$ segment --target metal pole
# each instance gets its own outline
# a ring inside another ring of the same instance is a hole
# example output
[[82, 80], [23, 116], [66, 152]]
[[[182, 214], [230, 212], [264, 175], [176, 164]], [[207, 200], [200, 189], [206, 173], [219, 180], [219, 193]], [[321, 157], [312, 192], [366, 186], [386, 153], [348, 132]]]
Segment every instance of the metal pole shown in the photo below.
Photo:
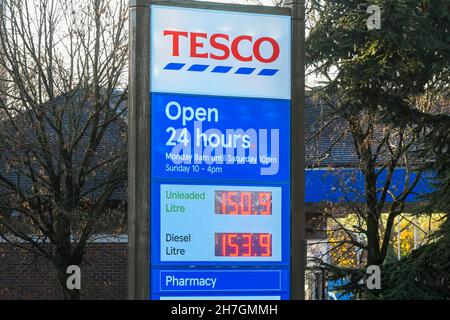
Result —
[[128, 170], [129, 174], [128, 181], [128, 299], [133, 300], [144, 300], [149, 299], [149, 266], [150, 256], [149, 249], [150, 245], [149, 218], [150, 172], [150, 103], [149, 95], [150, 89], [150, 9], [146, 0], [130, 0], [129, 7], [129, 75], [128, 120], [129, 131], [128, 146]]
[[305, 228], [305, 207], [304, 203], [305, 187], [305, 167], [304, 152], [305, 148], [304, 135], [305, 80], [305, 0], [286, 0], [286, 6], [291, 8], [292, 26], [292, 88], [291, 125], [291, 300], [304, 300], [305, 296], [306, 241]]
[[401, 218], [399, 215], [397, 218], [397, 246], [398, 254], [397, 252], [398, 258], [398, 260], [401, 260]]

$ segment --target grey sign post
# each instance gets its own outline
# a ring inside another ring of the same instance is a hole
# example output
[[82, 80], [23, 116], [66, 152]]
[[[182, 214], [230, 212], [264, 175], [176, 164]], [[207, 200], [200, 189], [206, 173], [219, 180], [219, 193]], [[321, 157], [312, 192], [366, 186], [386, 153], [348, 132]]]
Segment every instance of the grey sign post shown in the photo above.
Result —
[[150, 236], [149, 232], [150, 176], [150, 94], [150, 8], [147, 0], [130, 0], [129, 23], [130, 34], [129, 41], [129, 72], [128, 123], [129, 127], [128, 146], [129, 150], [128, 167], [128, 291], [128, 298], [132, 300], [144, 300], [149, 298], [149, 286]]
[[305, 0], [287, 0], [285, 4], [291, 8], [292, 29], [292, 67], [291, 128], [291, 300], [304, 300], [306, 257], [305, 213], [304, 197], [305, 199], [305, 161], [304, 157], [305, 153], [304, 124], [305, 86]]
[[[150, 263], [150, 174], [151, 170], [150, 155], [150, 131], [151, 116], [150, 96], [150, 3], [163, 3], [172, 5], [190, 6], [198, 8], [259, 13], [273, 13], [275, 8], [259, 6], [233, 5], [208, 2], [169, 0], [130, 0], [129, 7], [129, 96], [128, 105], [129, 143], [128, 215], [128, 298], [132, 300], [147, 300], [150, 296], [150, 281], [149, 277]], [[305, 220], [304, 197], [304, 124], [305, 66], [304, 56], [305, 24], [305, 13], [304, 0], [286, 0], [286, 8], [276, 8], [276, 10], [290, 10], [292, 19], [292, 62], [291, 153], [291, 300], [304, 300], [304, 277], [306, 262]]]

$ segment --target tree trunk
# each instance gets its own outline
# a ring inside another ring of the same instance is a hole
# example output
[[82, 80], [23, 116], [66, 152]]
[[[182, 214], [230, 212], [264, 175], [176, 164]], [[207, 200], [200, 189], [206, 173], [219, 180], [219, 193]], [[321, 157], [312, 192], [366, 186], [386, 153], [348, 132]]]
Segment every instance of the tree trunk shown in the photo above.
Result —
[[368, 251], [367, 264], [368, 266], [375, 265], [382, 265], [381, 256], [380, 246], [379, 223], [380, 215], [378, 207], [377, 193], [376, 184], [377, 178], [375, 173], [374, 166], [369, 164], [365, 173], [365, 180], [366, 208], [367, 238], [367, 243]]
[[368, 251], [367, 264], [368, 266], [375, 265], [382, 265], [380, 250], [379, 225], [379, 219], [373, 214], [369, 210], [367, 220], [367, 241]]

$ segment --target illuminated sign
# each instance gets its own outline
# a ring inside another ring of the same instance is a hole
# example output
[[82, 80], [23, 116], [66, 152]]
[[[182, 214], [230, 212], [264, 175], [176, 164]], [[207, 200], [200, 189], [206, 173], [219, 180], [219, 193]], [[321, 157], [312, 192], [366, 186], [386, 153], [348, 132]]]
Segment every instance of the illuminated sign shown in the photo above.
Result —
[[215, 214], [246, 215], [272, 215], [272, 192], [262, 191], [256, 192], [234, 191], [215, 191]]
[[261, 263], [278, 262], [287, 263], [289, 258], [288, 248], [286, 244], [283, 251], [283, 243], [289, 242], [288, 217], [289, 208], [282, 205], [286, 200], [286, 189], [281, 187], [263, 186], [250, 186], [171, 184], [161, 184], [154, 184], [154, 207], [155, 211], [159, 209], [159, 215], [154, 217], [153, 222], [154, 230], [153, 253], [160, 252], [159, 257], [154, 253], [153, 265], [162, 265], [169, 262], [174, 262], [203, 265], [213, 262], [221, 265], [233, 262], [251, 265], [255, 262]]
[[218, 181], [216, 179], [242, 180], [267, 181], [268, 177], [275, 181], [289, 181], [289, 149], [290, 121], [289, 114], [290, 102], [285, 100], [253, 99], [226, 97], [193, 96], [187, 95], [152, 93], [152, 128], [156, 134], [152, 136], [152, 178], [195, 179]]
[[256, 14], [153, 5], [151, 11], [152, 48], [151, 55], [151, 91], [219, 96], [250, 97], [290, 99], [290, 43], [291, 39], [290, 28], [290, 16]]
[[286, 299], [289, 295], [290, 233], [290, 68], [290, 16], [259, 14], [152, 5], [151, 18], [151, 166], [151, 267], [152, 299], [183, 297], [267, 297]]
[[215, 233], [215, 256], [232, 257], [272, 257], [272, 235], [269, 233]]

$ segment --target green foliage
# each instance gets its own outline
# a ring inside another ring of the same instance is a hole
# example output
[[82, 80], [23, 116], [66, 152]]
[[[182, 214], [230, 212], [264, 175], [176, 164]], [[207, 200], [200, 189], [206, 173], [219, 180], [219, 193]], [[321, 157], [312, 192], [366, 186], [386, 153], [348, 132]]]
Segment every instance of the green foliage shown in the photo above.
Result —
[[[432, 81], [448, 81], [448, 68], [450, 60], [450, 50], [448, 34], [449, 16], [449, 6], [447, 0], [380, 0], [376, 1], [346, 0], [329, 0], [319, 2], [316, 7], [320, 14], [319, 22], [311, 32], [307, 42], [307, 64], [314, 67], [319, 74], [324, 75], [337, 68], [337, 75], [326, 81], [322, 93], [339, 97], [349, 115], [367, 107], [383, 116], [384, 120], [401, 125], [422, 120], [420, 115], [411, 103], [411, 98], [423, 95]], [[366, 11], [367, 7], [374, 4], [381, 6], [381, 29], [368, 31], [366, 24], [369, 15]]]
[[[306, 44], [307, 64], [325, 79], [322, 87], [316, 90], [319, 96], [331, 99], [338, 97], [343, 114], [353, 115], [364, 110], [376, 113], [380, 121], [400, 127], [408, 126], [414, 128], [414, 132], [419, 136], [422, 161], [427, 169], [433, 170], [437, 174], [435, 187], [436, 192], [429, 197], [431, 206], [425, 209], [429, 211], [449, 212], [450, 204], [450, 125], [450, 116], [448, 110], [449, 92], [450, 38], [449, 34], [450, 18], [450, 3], [446, 0], [327, 0], [313, 2], [313, 6], [321, 18], [311, 32]], [[374, 4], [381, 6], [381, 30], [368, 30], [366, 24], [369, 15], [366, 11], [367, 7]], [[420, 100], [427, 96], [428, 106], [421, 106]], [[447, 110], [438, 110], [434, 107], [439, 104], [445, 106]]]
[[[314, 90], [318, 97], [328, 101], [337, 101], [340, 113], [348, 118], [362, 112], [368, 112], [384, 123], [399, 128], [411, 128], [417, 137], [417, 157], [421, 157], [422, 168], [436, 172], [435, 191], [426, 197], [428, 204], [425, 211], [448, 213], [450, 205], [450, 116], [448, 111], [449, 91], [450, 38], [449, 34], [450, 18], [450, 3], [446, 0], [313, 0], [313, 9], [318, 12], [319, 20], [311, 32], [306, 44], [307, 66], [323, 79], [322, 85]], [[449, 224], [448, 220], [435, 236], [435, 241], [414, 251], [400, 262], [387, 262], [383, 267], [382, 291], [367, 292], [361, 281], [364, 277], [364, 270], [344, 268], [328, 265], [324, 266], [334, 279], [348, 278], [348, 283], [341, 289], [360, 294], [367, 298], [396, 299], [450, 299], [450, 257]], [[374, 4], [381, 6], [381, 30], [368, 30], [366, 23], [370, 15], [365, 9]], [[446, 110], [435, 107], [438, 105], [445, 106]]]
[[414, 251], [407, 257], [398, 262], [387, 264], [382, 268], [382, 289], [374, 295], [374, 292], [369, 291], [364, 295], [368, 299], [374, 298], [387, 300], [411, 299], [423, 300], [434, 299], [450, 299], [450, 222], [448, 219], [443, 225], [440, 231], [436, 235], [438, 239], [434, 242], [424, 246]]
[[426, 146], [421, 155], [424, 161], [431, 159], [432, 161], [425, 162], [428, 168], [436, 172], [436, 178], [432, 185], [435, 190], [433, 193], [427, 196], [428, 205], [421, 209], [422, 211], [429, 212], [441, 212], [450, 213], [450, 119], [442, 119], [440, 120], [436, 120], [436, 124], [432, 128], [431, 132], [425, 137], [424, 142]]

